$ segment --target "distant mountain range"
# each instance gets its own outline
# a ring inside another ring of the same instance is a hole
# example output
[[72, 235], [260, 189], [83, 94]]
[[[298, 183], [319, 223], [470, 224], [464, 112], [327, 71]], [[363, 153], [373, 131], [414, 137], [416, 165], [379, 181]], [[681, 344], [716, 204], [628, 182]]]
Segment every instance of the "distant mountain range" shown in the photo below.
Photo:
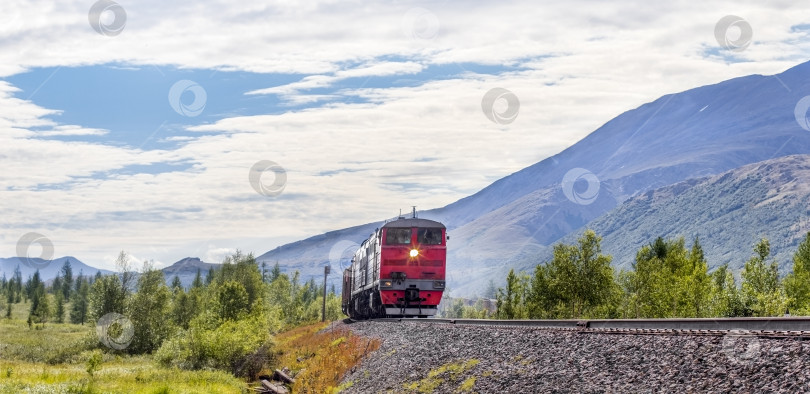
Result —
[[[642, 213], [621, 208], [624, 202], [640, 204], [631, 197], [691, 179], [719, 174], [743, 166], [785, 156], [810, 153], [810, 133], [797, 123], [794, 114], [797, 102], [810, 92], [810, 63], [805, 63], [774, 76], [752, 75], [665, 96], [618, 116], [563, 152], [499, 180], [479, 192], [440, 209], [420, 212], [420, 217], [439, 220], [447, 225], [451, 237], [448, 247], [448, 286], [455, 296], [470, 295], [482, 289], [489, 279], [501, 280], [510, 267], [527, 268], [544, 261], [555, 242], [572, 239], [594, 220], [616, 208], [629, 215]], [[327, 263], [339, 269], [343, 248], [361, 242], [382, 221], [331, 232], [279, 247], [259, 256], [259, 260], [278, 262], [287, 269], [300, 269], [305, 275], [317, 275]], [[624, 238], [624, 228], [607, 218], [602, 221], [605, 230], [614, 230], [604, 239], [605, 250], [616, 250], [616, 264], [625, 264], [639, 240]], [[746, 255], [757, 237], [741, 244], [741, 236], [729, 236], [727, 244], [712, 245], [715, 265]], [[776, 251], [783, 245], [787, 246], [799, 235], [771, 232], [772, 221], [748, 221], [749, 233], [769, 237]], [[648, 243], [657, 236], [702, 229], [700, 222], [692, 228], [649, 227], [645, 233], [631, 233], [639, 239], [649, 236]], [[708, 227], [699, 234], [708, 243], [724, 242], [727, 229]], [[728, 190], [744, 202], [757, 197], [744, 194], [760, 191], [738, 185], [740, 190]], [[630, 221], [631, 216], [613, 216], [614, 220]], [[679, 200], [685, 206], [702, 202]], [[776, 218], [796, 219], [776, 213]], [[658, 224], [662, 225], [668, 218], [661, 217]], [[737, 209], [755, 208], [744, 204]], [[703, 235], [710, 230], [720, 233]]]
[[66, 261], [70, 262], [73, 278], [77, 277], [81, 273], [85, 276], [92, 276], [100, 271], [104, 275], [111, 274], [111, 271], [96, 268], [85, 264], [76, 258], [71, 256], [67, 256], [46, 261], [38, 258], [25, 259], [16, 257], [10, 258], [0, 258], [0, 278], [5, 274], [6, 279], [11, 279], [14, 274], [15, 269], [19, 267], [23, 280], [34, 274], [36, 270], [40, 271], [41, 279], [48, 280], [55, 278], [60, 273], [63, 266]]
[[198, 269], [202, 277], [204, 280], [209, 270], [214, 269], [222, 265], [219, 264], [206, 263], [195, 257], [187, 257], [161, 270], [166, 278], [167, 283], [171, 283], [175, 275], [178, 276], [184, 287], [188, 288], [191, 284], [196, 276]]
[[[80, 272], [85, 276], [94, 276], [98, 271], [105, 275], [113, 274], [113, 271], [98, 269], [84, 263], [72, 256], [56, 258], [49, 261], [40, 259], [6, 258], [0, 258], [0, 277], [4, 276], [9, 280], [14, 274], [15, 269], [19, 266], [23, 280], [34, 274], [36, 270], [40, 271], [41, 278], [45, 281], [51, 280], [60, 274], [65, 261], [70, 261], [73, 277], [77, 277]], [[204, 279], [210, 269], [220, 266], [220, 264], [205, 263], [198, 258], [187, 257], [161, 270], [168, 285], [177, 275], [184, 287], [189, 287], [193, 281], [199, 268]]]

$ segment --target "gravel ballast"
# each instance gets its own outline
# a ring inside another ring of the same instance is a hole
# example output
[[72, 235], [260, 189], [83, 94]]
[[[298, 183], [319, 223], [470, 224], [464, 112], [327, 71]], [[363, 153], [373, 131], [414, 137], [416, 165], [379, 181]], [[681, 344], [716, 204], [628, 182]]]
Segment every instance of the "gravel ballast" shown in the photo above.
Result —
[[343, 378], [345, 393], [416, 392], [536, 393], [667, 392], [708, 392], [793, 393], [810, 391], [810, 341], [795, 339], [776, 339], [742, 335], [711, 336], [595, 334], [532, 328], [467, 326], [463, 325], [377, 322], [358, 322], [350, 324], [338, 323], [335, 327], [347, 327], [360, 336], [379, 338], [383, 341], [379, 350], [367, 355], [358, 367]]

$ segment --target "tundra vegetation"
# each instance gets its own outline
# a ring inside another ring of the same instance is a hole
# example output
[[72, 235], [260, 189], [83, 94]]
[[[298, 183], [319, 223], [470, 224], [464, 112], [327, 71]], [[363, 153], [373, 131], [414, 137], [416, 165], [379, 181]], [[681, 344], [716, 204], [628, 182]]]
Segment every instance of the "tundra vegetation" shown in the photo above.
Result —
[[[699, 239], [695, 238], [688, 247], [683, 238], [669, 239], [657, 238], [637, 251], [635, 260], [629, 270], [616, 271], [611, 265], [611, 256], [602, 254], [600, 237], [587, 229], [574, 245], [555, 244], [552, 260], [536, 266], [533, 273], [516, 273], [513, 269], [507, 274], [505, 286], [497, 290], [496, 298], [497, 310], [491, 317], [504, 319], [607, 318], [660, 318], [778, 316], [789, 315], [810, 315], [810, 233], [806, 234], [793, 256], [792, 270], [780, 277], [777, 261], [772, 258], [769, 240], [763, 238], [754, 245], [751, 256], [737, 275], [730, 270], [727, 263], [710, 271]], [[462, 312], [462, 316], [491, 316], [472, 308]]]
[[[68, 259], [56, 279], [45, 282], [38, 271], [24, 280], [18, 268], [10, 278], [0, 277], [0, 392], [69, 392], [73, 393], [150, 392], [249, 392], [249, 384], [261, 374], [272, 373], [285, 354], [275, 339], [279, 334], [320, 320], [324, 288], [312, 279], [302, 283], [299, 273], [283, 273], [277, 263], [273, 268], [258, 263], [252, 255], [238, 252], [227, 258], [221, 266], [205, 275], [198, 271], [193, 283], [186, 289], [176, 277], [167, 285], [163, 274], [147, 261], [137, 272], [131, 267], [126, 252], [121, 252], [116, 261], [118, 273], [106, 276], [74, 273]], [[333, 289], [327, 295], [326, 319], [341, 319], [340, 300]]]

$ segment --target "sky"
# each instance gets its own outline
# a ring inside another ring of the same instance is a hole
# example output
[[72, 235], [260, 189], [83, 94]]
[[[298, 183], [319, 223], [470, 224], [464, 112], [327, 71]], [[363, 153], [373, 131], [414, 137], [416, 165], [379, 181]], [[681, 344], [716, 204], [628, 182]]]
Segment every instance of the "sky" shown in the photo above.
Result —
[[150, 260], [160, 269], [188, 256], [216, 263], [237, 249], [258, 255], [286, 243], [328, 231], [391, 218], [401, 210], [439, 208], [478, 191], [494, 181], [562, 151], [614, 117], [663, 95], [750, 74], [775, 74], [810, 59], [810, 3], [791, 1], [579, 1], [557, 2], [517, 1], [256, 1], [61, 0], [57, 1], [3, 0], [0, 11], [0, 257], [73, 256], [92, 266], [111, 270], [121, 249], [135, 262]]

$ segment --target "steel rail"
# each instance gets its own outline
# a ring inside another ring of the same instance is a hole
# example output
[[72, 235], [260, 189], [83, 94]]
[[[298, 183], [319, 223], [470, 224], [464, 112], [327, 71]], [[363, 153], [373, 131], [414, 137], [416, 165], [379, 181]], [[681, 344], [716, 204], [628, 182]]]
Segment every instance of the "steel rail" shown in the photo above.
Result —
[[751, 334], [769, 337], [797, 337], [810, 338], [810, 317], [752, 317], [750, 318], [683, 318], [661, 319], [604, 319], [582, 320], [508, 320], [429, 318], [425, 319], [413, 318], [389, 318], [368, 320], [375, 322], [388, 322], [422, 324], [443, 324], [509, 327], [521, 327], [562, 330], [572, 330], [584, 333], [630, 334], [706, 335]]

